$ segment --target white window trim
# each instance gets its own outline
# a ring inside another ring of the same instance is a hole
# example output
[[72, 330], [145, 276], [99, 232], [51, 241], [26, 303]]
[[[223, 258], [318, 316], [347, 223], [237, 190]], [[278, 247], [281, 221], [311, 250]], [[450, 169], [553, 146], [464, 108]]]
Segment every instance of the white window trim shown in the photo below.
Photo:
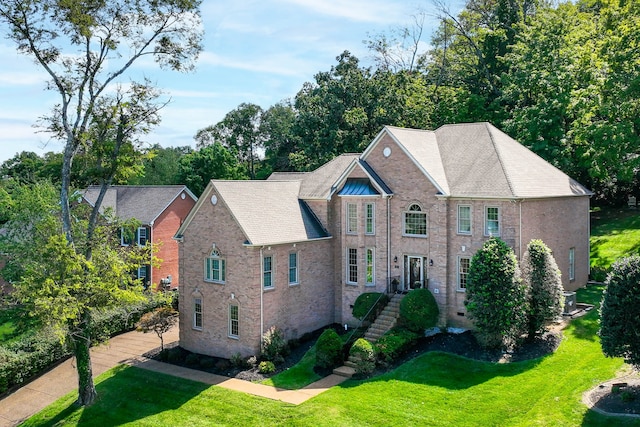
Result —
[[[193, 301], [193, 311], [192, 328], [196, 330], [202, 330], [203, 328], [203, 312], [202, 308], [203, 306], [202, 302], [202, 298], [194, 298]], [[199, 313], [200, 317], [200, 324], [198, 327], [197, 322], [197, 318]], [[197, 311], [196, 308], [199, 303], [200, 309], [200, 311]]]
[[121, 241], [121, 246], [128, 247], [132, 242], [127, 243], [125, 240], [125, 231], [126, 231], [125, 227], [121, 227], [120, 235]]
[[[463, 256], [459, 256], [457, 261], [456, 282], [457, 291], [462, 292], [466, 292], [466, 287], [461, 287], [461, 263], [462, 259], [469, 260], [469, 266], [471, 261], [471, 257]], [[467, 284], [468, 282], [468, 270], [467, 272]]]
[[[274, 255], [264, 255], [262, 261], [262, 271], [263, 289], [268, 290], [275, 288], [275, 259]], [[271, 261], [270, 270], [265, 270], [265, 259], [270, 257]], [[270, 285], [266, 285], [265, 280], [264, 282], [264, 277], [266, 272], [270, 272]]]
[[575, 281], [575, 247], [573, 247], [569, 249], [569, 281]]
[[144, 246], [144, 245], [140, 243], [141, 237], [141, 231], [144, 231], [145, 246], [148, 241], [149, 241], [147, 229], [146, 227], [138, 227], [137, 231], [136, 236], [137, 245], [140, 246]]
[[[371, 247], [367, 247], [365, 250], [365, 286], [375, 286], [375, 248]], [[371, 252], [371, 281], [368, 280], [368, 271], [369, 267], [368, 256]]]
[[[346, 250], [346, 267], [347, 265], [346, 274], [346, 283], [350, 285], [357, 285], [358, 271], [358, 252], [357, 248], [349, 248], [349, 246]], [[355, 252], [356, 257], [355, 264], [351, 264], [350, 261], [350, 254], [351, 250], [354, 250]], [[351, 266], [355, 266], [356, 280], [357, 281], [351, 281]]]
[[[226, 259], [222, 257], [218, 249], [214, 249], [207, 258], [204, 259], [204, 281], [212, 283], [225, 284], [226, 282]], [[220, 268], [219, 269], [221, 278], [217, 280], [213, 278], [213, 260], [219, 261]], [[209, 261], [211, 266], [211, 270], [210, 272], [207, 263]]]
[[[499, 206], [492, 205], [490, 206], [485, 206], [484, 213], [484, 236], [491, 237], [497, 237], [501, 236], [501, 229], [502, 231], [501, 222], [501, 210]], [[490, 234], [488, 225], [489, 225], [488, 213], [489, 209], [493, 209], [493, 208], [497, 209], [498, 216], [497, 223], [498, 230], [497, 234]]]
[[[288, 262], [289, 262], [288, 269], [288, 275], [289, 285], [292, 286], [298, 285], [300, 284], [299, 275], [299, 257], [298, 252], [291, 252], [289, 253]], [[295, 281], [291, 281], [291, 272], [292, 268], [291, 263], [291, 255], [295, 255], [296, 264], [295, 267]]]
[[[375, 217], [376, 219], [375, 210], [375, 203], [371, 202], [369, 202], [364, 204], [365, 213], [364, 218], [365, 216], [365, 234], [368, 235], [375, 235], [376, 224]], [[371, 231], [368, 231], [367, 228], [368, 222], [369, 224], [368, 209], [370, 206], [371, 208]]]
[[[471, 205], [465, 204], [459, 204], [458, 206], [457, 219], [457, 234], [466, 235], [472, 235], [473, 231], [473, 209]], [[469, 210], [469, 231], [461, 231], [461, 213], [460, 215], [461, 208], [468, 208]]]
[[[358, 220], [357, 203], [347, 203], [346, 208], [346, 234], [357, 234], [358, 230]], [[352, 229], [351, 225], [352, 219], [353, 219], [355, 223]]]
[[[419, 203], [411, 203], [407, 208], [407, 209], [403, 211], [402, 218], [402, 231], [403, 236], [424, 238], [428, 237], [428, 229], [429, 221], [427, 213]], [[424, 216], [425, 224], [425, 234], [413, 234], [407, 233], [406, 227], [407, 223], [407, 214], [415, 214], [418, 213]], [[412, 206], [418, 206], [420, 210], [418, 211], [412, 211], [410, 210]]]
[[[229, 304], [228, 313], [228, 317], [229, 321], [228, 326], [228, 336], [229, 338], [238, 339], [239, 337], [239, 306], [236, 304]], [[237, 330], [237, 334], [233, 334], [233, 324], [234, 320], [232, 318], [232, 307], [236, 307], [236, 309], [237, 319], [235, 319]]]

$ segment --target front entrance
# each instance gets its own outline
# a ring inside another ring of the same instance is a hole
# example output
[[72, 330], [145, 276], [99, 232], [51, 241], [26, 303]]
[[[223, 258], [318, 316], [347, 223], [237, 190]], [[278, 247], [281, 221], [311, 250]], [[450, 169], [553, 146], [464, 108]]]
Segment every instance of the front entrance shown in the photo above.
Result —
[[426, 270], [425, 258], [418, 256], [405, 256], [405, 267], [404, 290], [411, 290], [425, 287]]

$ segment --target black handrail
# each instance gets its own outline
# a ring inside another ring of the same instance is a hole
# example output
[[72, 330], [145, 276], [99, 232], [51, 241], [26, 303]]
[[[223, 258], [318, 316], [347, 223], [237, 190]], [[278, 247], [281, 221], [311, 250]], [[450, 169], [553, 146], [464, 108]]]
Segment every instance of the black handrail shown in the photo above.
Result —
[[358, 326], [355, 327], [348, 338], [345, 342], [345, 346], [346, 345], [350, 342], [353, 337], [357, 330], [358, 331], [373, 309], [377, 306], [380, 299], [384, 297], [388, 297], [388, 295], [381, 291], [380, 295], [374, 303], [370, 308], [368, 312], [364, 315], [360, 321], [359, 320]]

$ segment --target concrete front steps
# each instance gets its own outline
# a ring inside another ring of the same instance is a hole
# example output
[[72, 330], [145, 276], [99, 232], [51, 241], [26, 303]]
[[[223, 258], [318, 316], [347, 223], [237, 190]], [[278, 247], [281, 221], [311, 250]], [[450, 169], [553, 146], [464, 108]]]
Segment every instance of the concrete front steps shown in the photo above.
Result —
[[376, 319], [373, 324], [369, 327], [365, 333], [364, 338], [373, 344], [383, 335], [396, 325], [399, 315], [400, 303], [405, 294], [394, 294], [387, 305]]
[[[364, 337], [366, 340], [373, 344], [383, 335], [396, 325], [399, 314], [399, 310], [400, 302], [404, 296], [403, 294], [395, 294], [371, 326], [366, 330]], [[358, 358], [350, 355], [344, 366], [334, 369], [333, 373], [340, 376], [351, 378], [356, 372], [357, 363], [359, 362]]]

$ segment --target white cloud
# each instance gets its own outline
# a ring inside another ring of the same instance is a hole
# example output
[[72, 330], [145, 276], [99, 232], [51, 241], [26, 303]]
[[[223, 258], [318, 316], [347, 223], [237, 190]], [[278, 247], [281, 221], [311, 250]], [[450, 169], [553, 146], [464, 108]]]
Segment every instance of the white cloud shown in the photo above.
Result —
[[403, 2], [393, 1], [351, 0], [347, 1], [343, 0], [284, 0], [282, 1], [306, 8], [316, 13], [358, 22], [365, 22], [381, 24], [398, 23], [402, 22], [406, 19], [407, 13], [406, 7], [408, 4]]

